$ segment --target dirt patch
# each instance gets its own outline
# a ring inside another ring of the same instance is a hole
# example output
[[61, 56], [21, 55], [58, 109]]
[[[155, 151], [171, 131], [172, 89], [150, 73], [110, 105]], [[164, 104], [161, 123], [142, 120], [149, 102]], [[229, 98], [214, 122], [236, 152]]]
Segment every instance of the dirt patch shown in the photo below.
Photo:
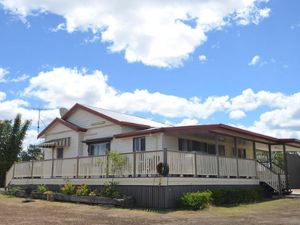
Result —
[[4, 196], [0, 194], [0, 224], [8, 224], [12, 225], [27, 224], [35, 225], [52, 224], [103, 224], [107, 225], [112, 224], [128, 225], [135, 224], [142, 225], [165, 224], [176, 225], [182, 224], [186, 225], [191, 224], [216, 225], [223, 224], [227, 225], [250, 224], [270, 224], [275, 225], [300, 224], [300, 199], [286, 199], [276, 200], [260, 203], [227, 208], [221, 207], [212, 207], [203, 211], [161, 211], [133, 209], [135, 210], [113, 208], [97, 206], [91, 206], [79, 204], [74, 204], [34, 200], [34, 202], [22, 203], [23, 199]]

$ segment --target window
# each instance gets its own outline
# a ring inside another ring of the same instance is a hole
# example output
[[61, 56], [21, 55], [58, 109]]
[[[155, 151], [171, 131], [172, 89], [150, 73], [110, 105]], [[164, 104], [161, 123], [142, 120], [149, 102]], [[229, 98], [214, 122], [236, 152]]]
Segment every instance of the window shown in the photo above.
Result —
[[197, 141], [185, 139], [180, 138], [179, 137], [178, 142], [179, 151], [193, 151], [202, 152], [206, 152], [207, 146], [207, 145], [208, 144]]
[[141, 151], [145, 151], [146, 146], [144, 145], [146, 145], [145, 141], [145, 137], [139, 137], [137, 138], [133, 138], [133, 151], [136, 152]]
[[[239, 148], [238, 151], [238, 158], [246, 158], [246, 149], [242, 148]], [[233, 148], [233, 156], [236, 156], [236, 150], [237, 149]]]
[[208, 144], [208, 152], [207, 153], [209, 154], [216, 155], [216, 149], [214, 144]]
[[63, 148], [57, 148], [57, 159], [63, 159]]
[[105, 142], [101, 143], [94, 143], [89, 145], [88, 150], [88, 155], [90, 156], [94, 156], [105, 155], [110, 149], [110, 142]]
[[218, 147], [220, 157], [221, 156], [225, 156], [225, 146], [224, 145], [219, 145]]

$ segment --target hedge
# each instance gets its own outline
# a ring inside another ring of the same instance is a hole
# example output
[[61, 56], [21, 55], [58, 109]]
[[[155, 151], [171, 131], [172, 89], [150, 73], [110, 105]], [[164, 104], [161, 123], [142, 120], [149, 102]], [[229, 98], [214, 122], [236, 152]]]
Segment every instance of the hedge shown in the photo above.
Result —
[[183, 194], [179, 199], [179, 201], [180, 205], [184, 208], [196, 210], [201, 209], [207, 208], [208, 207], [210, 202], [211, 202], [212, 193], [210, 191], [206, 191], [204, 192], [191, 192]]
[[216, 189], [211, 191], [212, 193], [212, 201], [214, 205], [219, 206], [230, 205], [234, 205], [244, 203], [251, 203], [256, 202], [262, 200], [263, 196], [263, 192], [261, 188], [258, 188], [254, 189]]
[[261, 188], [257, 188], [255, 189], [214, 189], [209, 191], [197, 192], [190, 192], [186, 193], [179, 197], [179, 202], [180, 206], [187, 209], [191, 209], [195, 210], [207, 208], [210, 203], [217, 206], [226, 206], [235, 205], [243, 203], [251, 203], [260, 201], [263, 197], [263, 192]]

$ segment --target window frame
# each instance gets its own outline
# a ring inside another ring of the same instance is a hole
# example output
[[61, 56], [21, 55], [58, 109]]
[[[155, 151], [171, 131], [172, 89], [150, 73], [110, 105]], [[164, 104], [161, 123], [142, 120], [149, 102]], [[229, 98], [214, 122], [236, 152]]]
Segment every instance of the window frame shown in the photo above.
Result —
[[144, 136], [140, 136], [142, 137], [137, 137], [133, 138], [133, 143], [132, 141], [133, 145], [133, 152], [142, 152], [146, 151], [146, 137]]
[[[112, 144], [108, 141], [104, 141], [106, 142], [99, 142], [89, 143], [88, 146], [88, 156], [96, 156], [107, 155], [107, 154], [110, 150], [110, 144]], [[96, 152], [95, 145], [99, 145], [101, 144], [105, 144], [106, 146], [105, 154], [99, 154], [95, 155]]]
[[56, 148], [56, 159], [64, 159], [64, 148], [63, 147], [60, 147]]

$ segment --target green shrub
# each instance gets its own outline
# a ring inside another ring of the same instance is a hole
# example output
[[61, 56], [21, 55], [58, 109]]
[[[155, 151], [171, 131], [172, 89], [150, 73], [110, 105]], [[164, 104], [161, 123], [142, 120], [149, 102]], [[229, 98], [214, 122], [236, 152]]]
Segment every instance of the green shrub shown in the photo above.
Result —
[[218, 189], [212, 190], [212, 194], [213, 204], [217, 206], [231, 205], [235, 205], [243, 203], [249, 203], [256, 202], [262, 200], [263, 196], [263, 191], [259, 188], [255, 189]]
[[42, 184], [43, 185], [39, 185], [37, 188], [37, 192], [40, 193], [46, 193], [44, 192], [48, 191], [48, 187], [46, 185]]
[[89, 195], [89, 196], [93, 196], [93, 197], [97, 196], [97, 190], [94, 190], [90, 192]]
[[179, 199], [179, 202], [180, 204], [183, 208], [197, 210], [207, 208], [212, 199], [212, 194], [210, 191], [207, 191], [203, 192], [191, 192], [183, 194]]
[[74, 195], [76, 193], [75, 186], [71, 185], [73, 184], [67, 183], [61, 188], [60, 192], [61, 190], [61, 193], [69, 195]]
[[16, 187], [11, 187], [13, 188], [9, 188], [7, 191], [3, 192], [7, 195], [11, 196], [15, 196], [17, 192], [21, 190], [20, 188]]
[[105, 183], [103, 189], [101, 191], [100, 195], [104, 197], [114, 198], [118, 198], [122, 196], [121, 195], [118, 191], [115, 190], [115, 186], [118, 184], [115, 182], [108, 182], [110, 183]]
[[78, 187], [76, 191], [76, 195], [81, 196], [88, 196], [89, 194], [89, 189], [87, 185], [86, 184], [82, 184], [82, 185]]

